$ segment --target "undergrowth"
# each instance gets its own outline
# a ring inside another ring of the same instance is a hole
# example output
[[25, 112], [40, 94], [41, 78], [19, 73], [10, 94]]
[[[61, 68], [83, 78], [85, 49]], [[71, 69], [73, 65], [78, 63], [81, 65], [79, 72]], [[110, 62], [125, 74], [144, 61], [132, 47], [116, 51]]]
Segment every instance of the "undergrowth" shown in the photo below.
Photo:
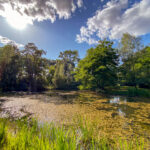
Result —
[[74, 125], [68, 127], [64, 126], [58, 126], [52, 123], [50, 124], [45, 124], [39, 125], [37, 121], [35, 120], [28, 121], [26, 120], [20, 120], [11, 122], [7, 120], [3, 119], [0, 120], [0, 149], [7, 150], [114, 150], [143, 150], [147, 148], [147, 143], [145, 140], [137, 139], [131, 140], [129, 141], [120, 139], [120, 138], [116, 139], [115, 140], [110, 142], [107, 138], [104, 137], [98, 138], [98, 136], [93, 134], [96, 127], [91, 123], [86, 121], [86, 119], [78, 118], [77, 120], [76, 118]]
[[150, 98], [150, 90], [149, 89], [145, 89], [132, 87], [122, 87], [118, 88], [115, 88], [110, 90], [109, 88], [107, 91], [109, 94], [119, 95], [133, 97], [141, 97]]

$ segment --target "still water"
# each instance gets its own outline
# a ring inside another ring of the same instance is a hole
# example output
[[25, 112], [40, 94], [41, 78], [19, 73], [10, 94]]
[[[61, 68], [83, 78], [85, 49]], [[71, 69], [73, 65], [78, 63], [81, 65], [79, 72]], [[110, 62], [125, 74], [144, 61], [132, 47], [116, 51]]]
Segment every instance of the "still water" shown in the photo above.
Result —
[[2, 117], [20, 118], [27, 115], [31, 117], [36, 117], [40, 123], [47, 122], [52, 122], [60, 124], [64, 124], [71, 125], [75, 117], [78, 116], [85, 117], [88, 121], [96, 124], [97, 133], [103, 136], [116, 137], [120, 136], [123, 137], [128, 137], [139, 136], [150, 140], [150, 99], [138, 98], [132, 98], [116, 96], [111, 96], [101, 95], [94, 92], [86, 91], [50, 91], [45, 93], [39, 94], [32, 94], [28, 95], [24, 93], [10, 95], [8, 96], [4, 96], [0, 98], [1, 116]]

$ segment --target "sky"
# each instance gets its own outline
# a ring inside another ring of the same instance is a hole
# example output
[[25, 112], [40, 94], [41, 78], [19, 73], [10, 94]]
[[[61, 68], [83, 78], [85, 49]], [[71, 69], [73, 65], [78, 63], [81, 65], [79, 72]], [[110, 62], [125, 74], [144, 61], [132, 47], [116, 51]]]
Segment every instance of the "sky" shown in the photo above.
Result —
[[143, 45], [148, 45], [150, 42], [150, 0], [0, 0], [0, 46], [12, 43], [16, 45], [21, 49], [23, 49], [25, 44], [33, 42], [39, 49], [43, 49], [47, 52], [46, 57], [50, 59], [56, 59], [61, 51], [68, 50], [78, 50], [81, 58], [85, 57], [86, 50], [96, 45], [99, 42], [97, 41], [106, 38], [118, 42], [122, 36], [123, 33], [129, 33], [136, 36], [141, 36]]

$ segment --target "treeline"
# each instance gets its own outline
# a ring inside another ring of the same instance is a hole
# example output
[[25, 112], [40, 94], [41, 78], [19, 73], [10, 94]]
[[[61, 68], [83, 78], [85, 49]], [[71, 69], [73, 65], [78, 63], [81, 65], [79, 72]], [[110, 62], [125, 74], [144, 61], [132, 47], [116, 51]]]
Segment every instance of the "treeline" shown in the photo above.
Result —
[[127, 33], [123, 35], [118, 49], [113, 47], [113, 42], [105, 40], [99, 42], [97, 46], [88, 50], [86, 55], [81, 61], [78, 55], [78, 51], [67, 50], [63, 52], [60, 52], [58, 59], [54, 60], [50, 60], [43, 57], [46, 53], [44, 50], [40, 50], [32, 43], [27, 44], [24, 49], [25, 50], [20, 50], [16, 47], [12, 45], [7, 45], [0, 48], [0, 87], [2, 91], [30, 91], [34, 92], [43, 90], [49, 87], [57, 89], [90, 89], [95, 90], [100, 89], [105, 90], [106, 87], [115, 86], [124, 86], [124, 85], [137, 87], [150, 88], [150, 46], [143, 47], [141, 44], [141, 39]]
[[2, 91], [28, 91], [26, 90], [32, 91], [43, 90], [46, 85], [46, 69], [47, 59], [41, 57], [44, 53], [45, 55], [45, 51], [41, 50], [40, 50], [32, 43], [30, 43], [26, 45], [24, 50], [20, 51], [17, 47], [11, 45], [7, 45], [1, 48], [0, 49], [0, 86]]

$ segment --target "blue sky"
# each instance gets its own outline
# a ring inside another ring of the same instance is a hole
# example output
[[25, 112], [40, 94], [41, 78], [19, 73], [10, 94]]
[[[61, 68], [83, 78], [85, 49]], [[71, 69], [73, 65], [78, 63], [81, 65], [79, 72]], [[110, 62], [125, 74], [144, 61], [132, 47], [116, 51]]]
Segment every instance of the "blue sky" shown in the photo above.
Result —
[[[95, 45], [98, 40], [106, 37], [112, 40], [119, 40], [123, 32], [128, 32], [137, 36], [141, 36], [143, 44], [147, 45], [150, 41], [150, 2], [147, 0], [103, 0], [64, 0], [64, 3], [61, 4], [60, 0], [52, 1], [54, 0], [44, 0], [45, 2], [49, 2], [50, 6], [46, 3], [41, 6], [41, 3], [38, 3], [33, 7], [28, 4], [29, 2], [33, 3], [35, 0], [29, 0], [28, 3], [22, 3], [23, 2], [19, 0], [15, 0], [13, 6], [12, 11], [18, 13], [18, 8], [20, 9], [19, 14], [22, 18], [29, 19], [28, 23], [25, 20], [26, 27], [23, 29], [14, 28], [19, 26], [17, 25], [24, 26], [20, 22], [16, 22], [10, 14], [11, 19], [6, 15], [6, 7], [12, 7], [9, 1], [4, 3], [5, 2], [0, 2], [0, 38], [1, 46], [6, 44], [12, 41], [17, 44], [21, 46], [25, 45], [29, 42], [34, 42], [39, 48], [44, 49], [47, 53], [46, 57], [52, 59], [56, 59], [58, 56], [60, 51], [68, 50], [69, 49], [74, 50], [78, 50], [81, 58], [85, 56], [86, 50]], [[43, 9], [35, 13], [34, 7], [41, 8]], [[24, 12], [25, 8], [29, 12], [27, 13]], [[11, 20], [12, 18], [13, 23], [11, 24]], [[55, 13], [52, 15], [48, 14]], [[40, 1], [42, 0], [37, 0], [36, 1]]]

